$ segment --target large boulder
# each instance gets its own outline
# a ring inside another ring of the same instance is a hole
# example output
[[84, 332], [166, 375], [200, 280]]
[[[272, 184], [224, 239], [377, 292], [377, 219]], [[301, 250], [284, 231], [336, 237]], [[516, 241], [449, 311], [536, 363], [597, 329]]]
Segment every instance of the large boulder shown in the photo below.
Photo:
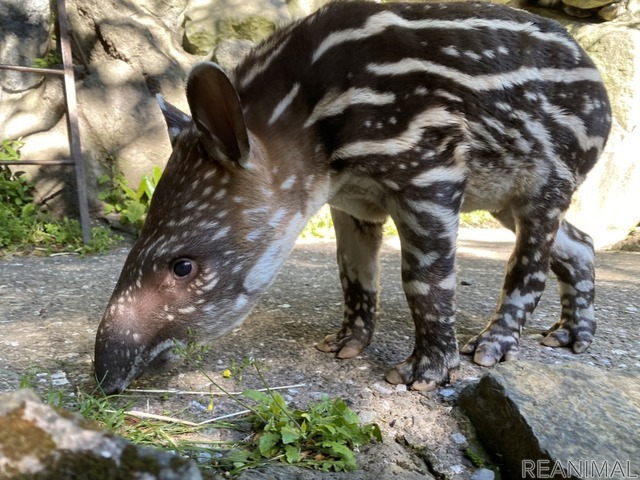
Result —
[[8, 480], [29, 478], [43, 480], [76, 479], [107, 480], [118, 478], [129, 478], [173, 480], [201, 480], [201, 475], [194, 461], [170, 453], [146, 447], [136, 446], [121, 438], [100, 430], [81, 417], [55, 410], [44, 404], [29, 390], [21, 390], [16, 392], [0, 395], [0, 478]]
[[459, 403], [474, 425], [480, 439], [501, 466], [503, 478], [595, 478], [594, 472], [604, 472], [599, 478], [636, 478], [640, 473], [640, 443], [638, 432], [640, 425], [640, 381], [636, 375], [611, 372], [580, 364], [550, 365], [522, 361], [506, 363], [490, 370], [480, 381], [462, 392]]

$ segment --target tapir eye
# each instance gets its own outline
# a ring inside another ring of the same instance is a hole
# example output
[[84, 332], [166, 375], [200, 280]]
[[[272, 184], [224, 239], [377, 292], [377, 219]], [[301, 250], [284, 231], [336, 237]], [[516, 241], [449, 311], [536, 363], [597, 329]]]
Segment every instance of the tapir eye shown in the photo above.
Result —
[[190, 260], [186, 259], [179, 259], [174, 261], [172, 269], [175, 276], [182, 278], [190, 275], [194, 269], [194, 265]]

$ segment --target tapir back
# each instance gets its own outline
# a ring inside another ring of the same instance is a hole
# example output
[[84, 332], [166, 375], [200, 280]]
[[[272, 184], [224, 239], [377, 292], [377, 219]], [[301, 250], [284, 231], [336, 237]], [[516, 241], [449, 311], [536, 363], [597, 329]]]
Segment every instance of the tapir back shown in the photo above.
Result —
[[[508, 171], [552, 164], [572, 172], [578, 184], [598, 158], [609, 130], [610, 111], [601, 77], [588, 56], [558, 23], [517, 10], [486, 3], [400, 4], [377, 4], [359, 1], [331, 3], [316, 14], [278, 32], [244, 59], [232, 76], [243, 104], [250, 131], [268, 134], [273, 141], [294, 144], [304, 141], [308, 159], [328, 161], [333, 169], [356, 166], [370, 175], [388, 174], [394, 163], [388, 154], [397, 154], [406, 165], [409, 156], [423, 167], [453, 156], [455, 146], [474, 171], [494, 167], [498, 161]], [[567, 152], [578, 149], [589, 151], [587, 155], [562, 155], [566, 167], [559, 165], [557, 148]], [[397, 181], [411, 183], [411, 174], [407, 171]], [[448, 148], [451, 155], [440, 154]]]

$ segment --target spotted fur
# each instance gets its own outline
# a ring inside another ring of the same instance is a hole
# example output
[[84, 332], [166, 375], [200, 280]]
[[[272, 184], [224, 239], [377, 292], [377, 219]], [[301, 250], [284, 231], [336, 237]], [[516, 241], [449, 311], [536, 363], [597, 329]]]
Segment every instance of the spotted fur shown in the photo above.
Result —
[[96, 372], [106, 391], [121, 390], [170, 350], [172, 339], [186, 340], [188, 330], [217, 337], [241, 322], [270, 285], [308, 219], [323, 203], [331, 204], [337, 237], [337, 256], [345, 302], [343, 327], [317, 344], [319, 349], [348, 359], [369, 345], [377, 320], [379, 266], [378, 259], [383, 221], [390, 215], [398, 227], [402, 249], [402, 281], [415, 326], [416, 339], [412, 355], [386, 375], [389, 382], [410, 384], [414, 389], [430, 389], [443, 382], [460, 361], [455, 333], [454, 268], [459, 211], [482, 208], [491, 211], [517, 238], [496, 310], [488, 326], [462, 349], [483, 366], [515, 358], [522, 329], [541, 296], [549, 267], [558, 275], [562, 305], [561, 318], [542, 343], [552, 346], [572, 346], [577, 353], [586, 350], [594, 337], [594, 258], [591, 238], [562, 219], [573, 194], [603, 150], [611, 122], [609, 102], [600, 75], [585, 53], [556, 22], [503, 6], [481, 3], [423, 4], [379, 4], [357, 1], [329, 4], [316, 13], [282, 29], [258, 46], [228, 76], [215, 63], [198, 64], [190, 74], [186, 89], [191, 117], [161, 100], [174, 150], [154, 197], [141, 237], [132, 249], [99, 328], [96, 341]]

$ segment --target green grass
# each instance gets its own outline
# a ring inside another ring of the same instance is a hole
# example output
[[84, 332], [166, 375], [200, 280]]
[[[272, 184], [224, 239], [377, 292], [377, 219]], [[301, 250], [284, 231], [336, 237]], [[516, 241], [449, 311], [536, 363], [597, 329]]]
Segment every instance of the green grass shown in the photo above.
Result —
[[[44, 401], [50, 405], [78, 412], [113, 433], [121, 436], [136, 444], [148, 445], [169, 450], [197, 460], [200, 468], [217, 470], [232, 476], [244, 470], [275, 462], [328, 471], [349, 471], [357, 468], [355, 449], [374, 440], [382, 441], [380, 429], [376, 424], [362, 424], [356, 413], [351, 410], [341, 398], [327, 398], [309, 404], [304, 408], [291, 408], [279, 393], [268, 385], [263, 373], [264, 366], [253, 358], [246, 358], [239, 362], [234, 362], [231, 375], [237, 380], [250, 370], [258, 377], [265, 388], [260, 390], [246, 390], [239, 394], [230, 393], [204, 370], [203, 356], [209, 350], [192, 338], [185, 346], [175, 345], [174, 352], [206, 377], [212, 385], [231, 399], [246, 413], [231, 420], [227, 419], [200, 423], [180, 420], [176, 418], [184, 414], [188, 407], [179, 412], [163, 412], [164, 418], [144, 418], [144, 414], [130, 410], [145, 400], [133, 392], [120, 395], [105, 396], [98, 390], [86, 392], [79, 389], [71, 395], [51, 385], [43, 388], [41, 381], [44, 377], [37, 368], [31, 370], [23, 376], [20, 387], [35, 389]], [[211, 440], [211, 430], [238, 430], [242, 435], [242, 440]], [[171, 392], [164, 392], [161, 401]], [[209, 409], [213, 407], [212, 395]]]

